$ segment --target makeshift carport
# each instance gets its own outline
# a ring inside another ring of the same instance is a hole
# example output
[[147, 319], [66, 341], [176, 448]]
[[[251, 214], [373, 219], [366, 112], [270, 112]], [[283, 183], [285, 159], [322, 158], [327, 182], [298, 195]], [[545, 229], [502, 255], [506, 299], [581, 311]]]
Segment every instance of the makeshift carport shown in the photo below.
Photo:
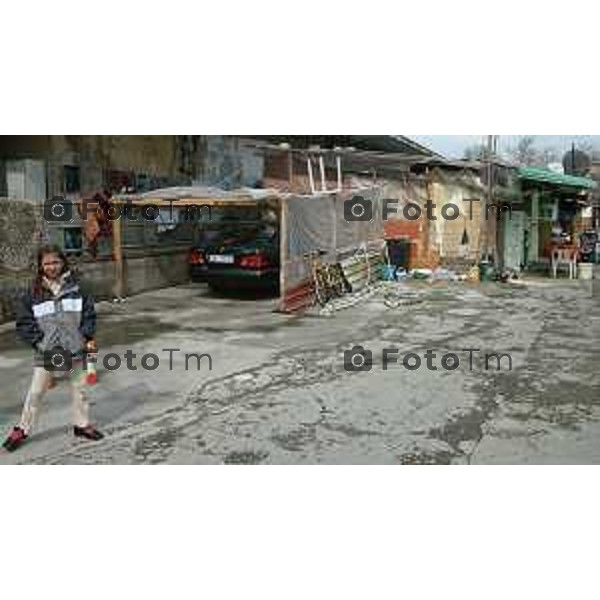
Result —
[[[193, 243], [194, 233], [211, 226], [211, 210], [216, 207], [253, 207], [276, 212], [279, 226], [280, 254], [280, 294], [277, 304], [278, 309], [285, 312], [295, 311], [310, 305], [313, 300], [309, 254], [321, 252], [321, 261], [332, 263], [341, 262], [355, 287], [360, 287], [370, 278], [381, 260], [383, 247], [383, 229], [381, 217], [381, 193], [378, 187], [308, 196], [283, 193], [273, 189], [242, 189], [230, 191], [207, 187], [194, 186], [162, 189], [139, 195], [120, 195], [112, 198], [111, 203], [123, 212], [125, 206], [129, 205], [147, 213], [146, 217], [158, 215], [155, 219], [134, 221], [123, 215], [113, 222], [113, 256], [115, 267], [115, 295], [124, 297], [128, 292], [128, 280], [125, 267], [133, 248], [126, 240], [132, 238], [131, 228], [159, 228], [176, 231], [180, 228], [192, 229], [184, 239], [190, 248]], [[347, 221], [344, 212], [358, 196], [371, 207], [370, 219], [363, 221]], [[194, 218], [185, 219], [192, 213]]]
[[[161, 286], [178, 284], [188, 280], [188, 258], [190, 250], [197, 243], [203, 231], [211, 227], [218, 227], [218, 222], [213, 224], [213, 217], [221, 206], [242, 211], [257, 208], [270, 208], [278, 210], [278, 200], [272, 191], [243, 189], [231, 191], [201, 186], [158, 189], [144, 194], [129, 194], [113, 196], [111, 203], [122, 216], [113, 222], [113, 251], [115, 286], [115, 296], [124, 296], [139, 290], [139, 277], [135, 274], [136, 269], [148, 269], [149, 277], [153, 280], [159, 261], [161, 270], [166, 271], [166, 281]], [[140, 264], [140, 259], [152, 257], [152, 265]], [[148, 281], [148, 286], [158, 287], [154, 281]], [[129, 218], [132, 213], [136, 219]]]

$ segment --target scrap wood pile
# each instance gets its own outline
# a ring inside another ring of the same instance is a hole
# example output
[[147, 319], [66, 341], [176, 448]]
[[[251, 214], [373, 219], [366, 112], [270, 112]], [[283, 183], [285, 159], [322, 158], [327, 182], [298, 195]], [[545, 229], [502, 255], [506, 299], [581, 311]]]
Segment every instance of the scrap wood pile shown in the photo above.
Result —
[[385, 259], [380, 249], [368, 249], [364, 247], [347, 253], [338, 258], [337, 262], [324, 252], [312, 252], [305, 255], [304, 262], [307, 269], [307, 279], [288, 294], [285, 299], [284, 312], [303, 312], [315, 308], [322, 314], [330, 314], [345, 307], [351, 306], [363, 300], [374, 292], [374, 286], [383, 276], [385, 269]]
[[340, 266], [351, 292], [358, 292], [374, 282], [383, 278], [385, 271], [385, 262], [381, 251], [373, 250], [360, 250], [340, 261]]
[[315, 298], [310, 307], [316, 307], [320, 314], [330, 315], [379, 295], [387, 308], [396, 308], [415, 305], [424, 301], [427, 295], [427, 288], [410, 286], [411, 282], [420, 283], [453, 282], [478, 283], [483, 280], [489, 281], [510, 282], [518, 280], [518, 274], [514, 272], [501, 271], [488, 264], [469, 265], [458, 273], [450, 269], [439, 267], [434, 269], [418, 268], [408, 270], [390, 265], [385, 252], [374, 250], [367, 251], [362, 249], [332, 265], [319, 265], [313, 272], [312, 291]]

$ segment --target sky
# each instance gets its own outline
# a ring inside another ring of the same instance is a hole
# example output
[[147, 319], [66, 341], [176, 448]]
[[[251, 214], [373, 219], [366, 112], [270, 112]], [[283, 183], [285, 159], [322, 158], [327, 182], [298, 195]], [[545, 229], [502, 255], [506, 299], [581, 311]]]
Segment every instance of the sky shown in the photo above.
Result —
[[[414, 135], [409, 137], [445, 156], [452, 158], [462, 158], [465, 149], [470, 146], [483, 143], [487, 136], [468, 135], [446, 136], [424, 136]], [[542, 148], [549, 147], [556, 148], [561, 154], [571, 148], [572, 142], [591, 142], [600, 149], [600, 136], [570, 135], [540, 135], [535, 137], [536, 145]], [[521, 136], [515, 135], [499, 136], [499, 153], [505, 153], [510, 147], [514, 147]]]

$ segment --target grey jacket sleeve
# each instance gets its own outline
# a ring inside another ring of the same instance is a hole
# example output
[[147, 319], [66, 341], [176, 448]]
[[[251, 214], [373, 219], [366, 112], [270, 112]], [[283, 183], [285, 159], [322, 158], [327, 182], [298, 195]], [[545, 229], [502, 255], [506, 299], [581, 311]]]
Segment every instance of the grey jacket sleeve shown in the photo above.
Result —
[[32, 298], [29, 293], [22, 298], [17, 307], [16, 322], [16, 328], [18, 336], [26, 343], [34, 347], [42, 340], [44, 336], [37, 323], [34, 317], [32, 307]]

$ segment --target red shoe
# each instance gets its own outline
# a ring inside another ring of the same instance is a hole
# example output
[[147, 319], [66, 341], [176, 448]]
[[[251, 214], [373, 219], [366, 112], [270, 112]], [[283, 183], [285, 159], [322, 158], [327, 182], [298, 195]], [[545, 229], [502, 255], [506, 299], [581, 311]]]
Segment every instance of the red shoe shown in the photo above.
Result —
[[28, 436], [25, 434], [24, 430], [19, 427], [14, 427], [12, 432], [2, 445], [9, 452], [13, 452], [16, 450], [24, 443]]
[[74, 435], [77, 437], [83, 437], [89, 440], [98, 441], [104, 438], [104, 435], [99, 431], [92, 425], [88, 425], [84, 427], [74, 426]]

